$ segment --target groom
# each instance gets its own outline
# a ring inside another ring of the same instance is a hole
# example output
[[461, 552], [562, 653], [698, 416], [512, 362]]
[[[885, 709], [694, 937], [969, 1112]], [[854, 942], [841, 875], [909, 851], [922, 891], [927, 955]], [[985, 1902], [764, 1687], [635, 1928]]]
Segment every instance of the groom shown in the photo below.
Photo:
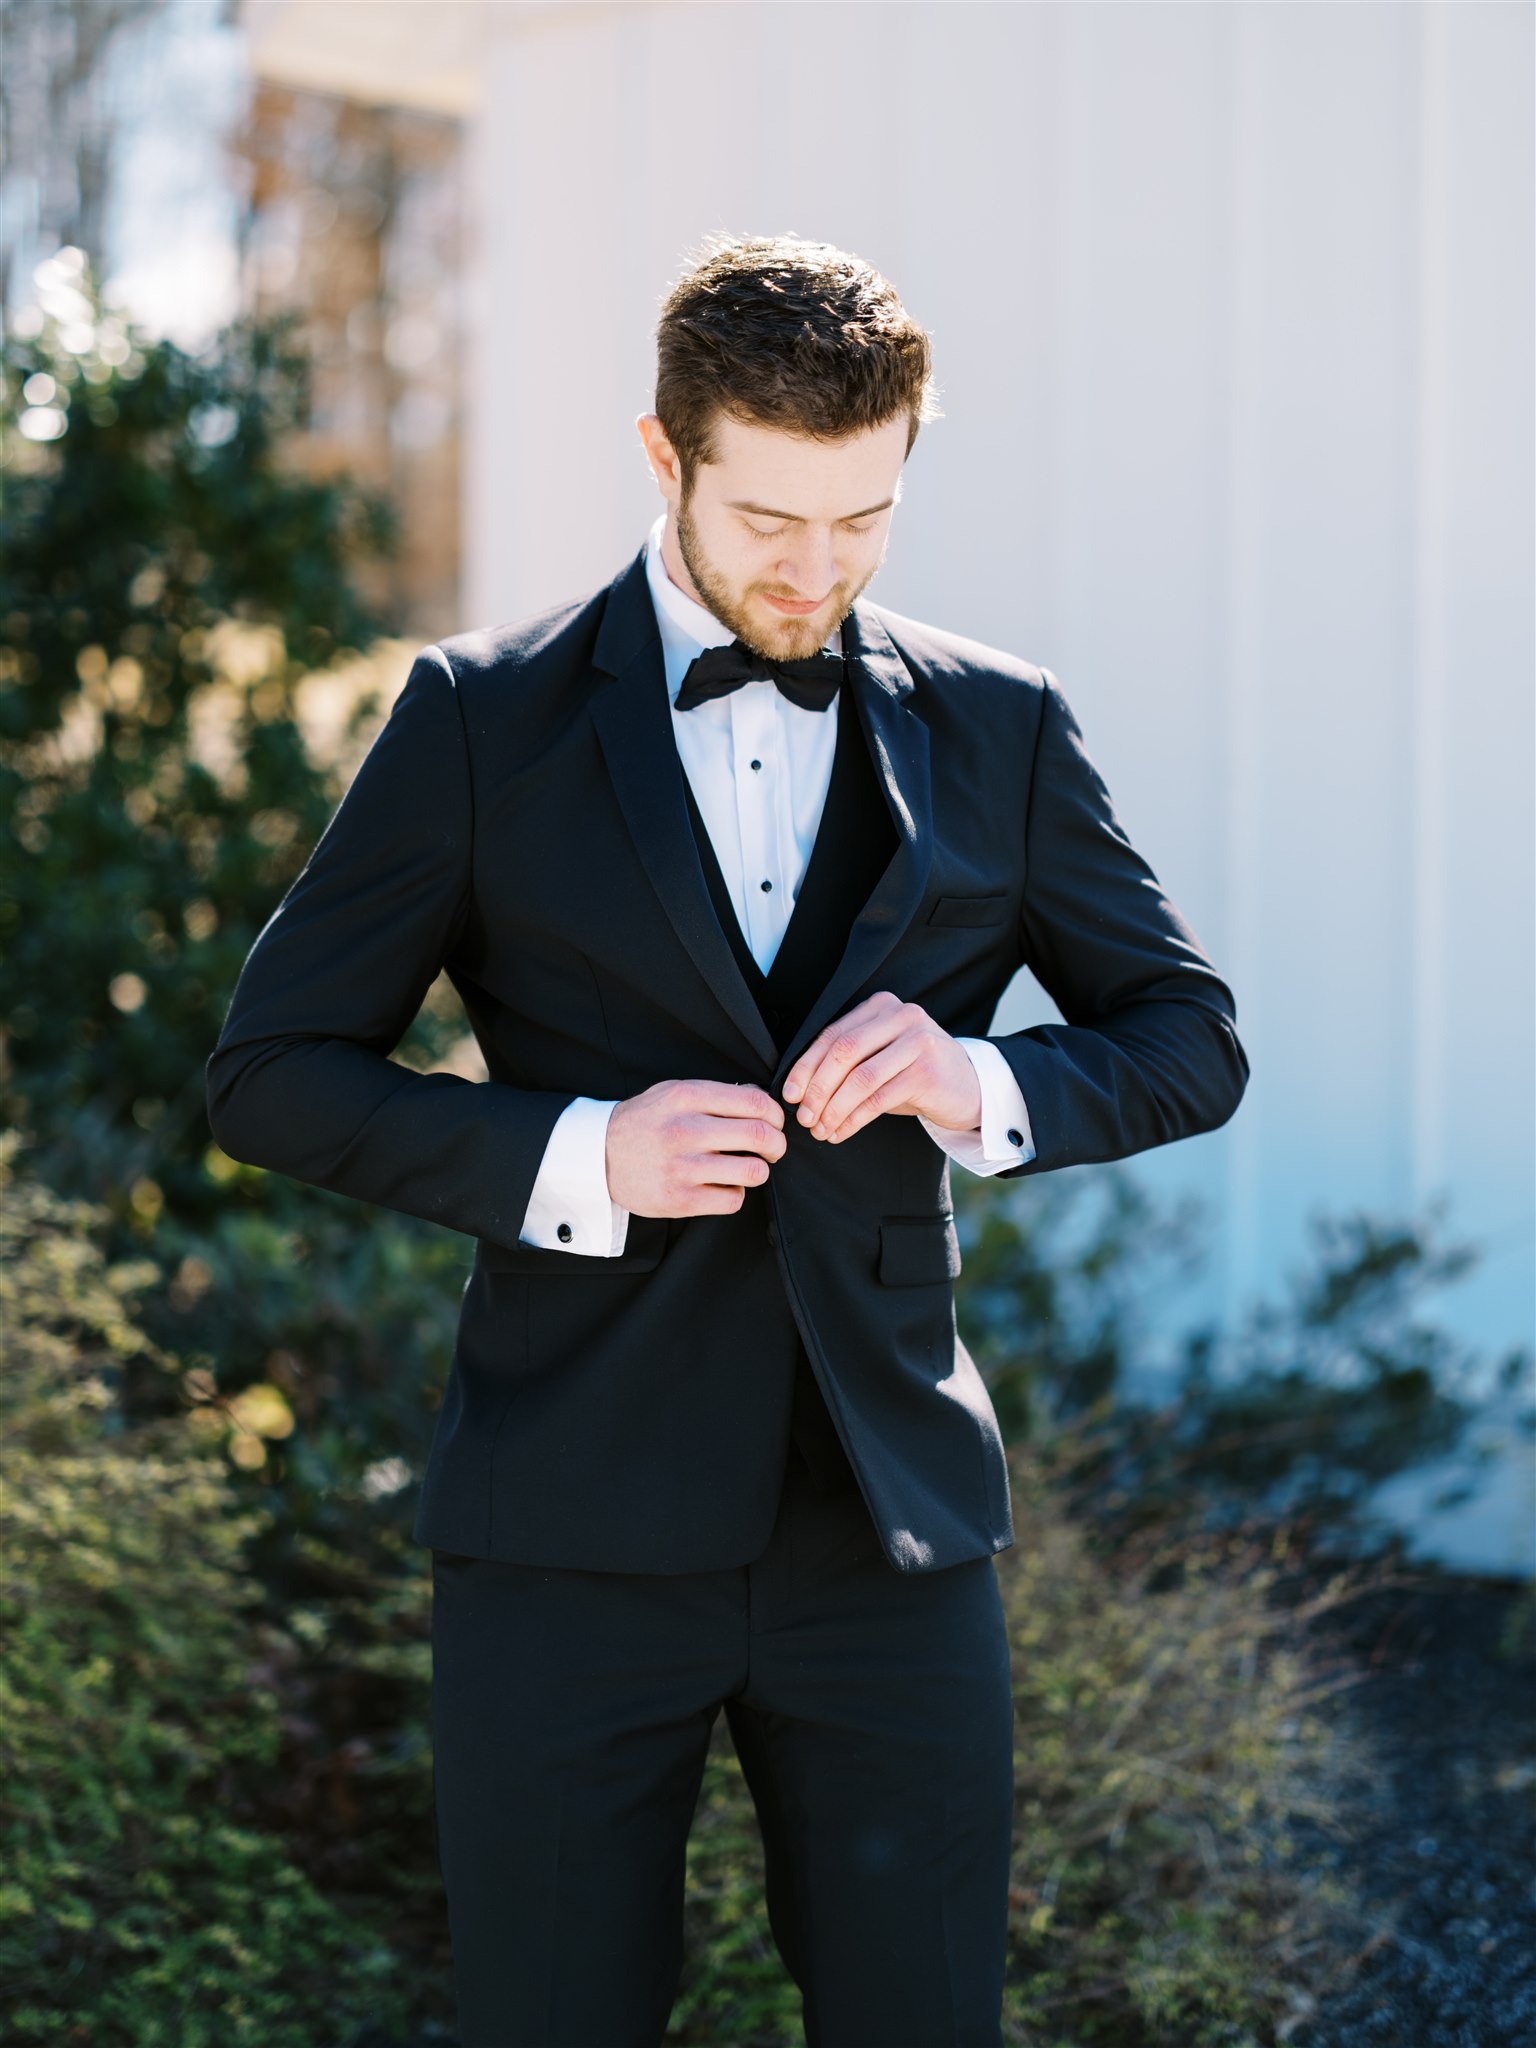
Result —
[[[1247, 1083], [1232, 994], [1123, 830], [1052, 672], [862, 598], [884, 555], [907, 453], [934, 407], [929, 339], [870, 265], [821, 243], [715, 237], [668, 293], [659, 324], [655, 409], [637, 422], [664, 507], [639, 553], [603, 588], [518, 621], [453, 635], [423, 650], [342, 803], [246, 960], [207, 1075], [212, 1131], [230, 1155], [465, 1232], [477, 1243], [413, 1533], [432, 1550], [434, 1792], [463, 2048], [656, 2048], [680, 1978], [684, 1851], [714, 1719], [723, 1707], [762, 1828], [770, 1924], [817, 2048], [999, 2048], [1014, 1785], [1009, 1651], [992, 1556], [1014, 1540], [1006, 1466], [988, 1393], [954, 1325], [951, 1163], [1003, 1177], [1122, 1157], [1222, 1125]], [[414, 1072], [388, 1058], [441, 969], [462, 997], [490, 1078]], [[1026, 964], [1066, 1021], [989, 1035], [997, 999]]]

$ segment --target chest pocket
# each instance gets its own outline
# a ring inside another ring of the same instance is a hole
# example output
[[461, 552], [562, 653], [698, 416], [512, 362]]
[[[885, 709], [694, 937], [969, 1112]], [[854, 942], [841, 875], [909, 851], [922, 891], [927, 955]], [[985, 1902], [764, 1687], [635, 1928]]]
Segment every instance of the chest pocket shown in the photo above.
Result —
[[1000, 891], [983, 894], [941, 895], [932, 904], [926, 923], [933, 926], [974, 927], [1002, 923], [1007, 919], [1007, 892]]

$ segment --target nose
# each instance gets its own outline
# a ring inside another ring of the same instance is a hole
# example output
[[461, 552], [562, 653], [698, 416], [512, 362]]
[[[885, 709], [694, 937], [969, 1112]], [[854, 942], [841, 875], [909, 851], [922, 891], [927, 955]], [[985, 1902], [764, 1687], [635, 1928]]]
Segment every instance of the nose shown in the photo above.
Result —
[[801, 535], [794, 554], [781, 559], [776, 569], [783, 583], [782, 595], [793, 593], [796, 601], [821, 601], [838, 583], [838, 571], [832, 534], [828, 531], [823, 533], [807, 532]]

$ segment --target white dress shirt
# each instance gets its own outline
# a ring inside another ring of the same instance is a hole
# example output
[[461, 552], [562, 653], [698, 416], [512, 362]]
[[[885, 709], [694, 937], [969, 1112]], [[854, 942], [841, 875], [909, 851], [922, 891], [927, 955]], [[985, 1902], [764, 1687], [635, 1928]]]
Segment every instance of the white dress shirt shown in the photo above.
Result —
[[[766, 974], [788, 924], [813, 847], [829, 784], [837, 732], [837, 696], [824, 712], [795, 706], [766, 675], [672, 717], [678, 751], [748, 946]], [[617, 1256], [624, 1248], [629, 1212], [610, 1197], [606, 1172], [606, 1131], [615, 1101], [578, 1096], [567, 1105], [552, 1129], [520, 1233], [522, 1242], [589, 1255]], [[935, 1142], [969, 1170], [987, 1176], [1035, 1157], [1028, 1113], [1017, 1080], [999, 1049], [984, 1039], [960, 1037], [982, 1087], [980, 1127], [963, 1133], [918, 1118]], [[736, 635], [671, 581], [661, 556], [664, 510], [650, 528], [645, 565], [661, 638], [668, 695], [674, 702], [690, 663], [706, 648], [729, 644]], [[836, 627], [825, 644], [835, 652], [842, 643]]]

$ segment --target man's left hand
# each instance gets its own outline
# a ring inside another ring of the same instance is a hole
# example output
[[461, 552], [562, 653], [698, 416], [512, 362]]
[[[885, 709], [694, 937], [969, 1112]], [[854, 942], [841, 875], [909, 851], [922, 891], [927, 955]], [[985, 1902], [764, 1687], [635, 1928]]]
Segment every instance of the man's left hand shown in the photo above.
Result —
[[784, 1100], [797, 1107], [798, 1120], [816, 1137], [838, 1143], [882, 1113], [918, 1114], [947, 1129], [978, 1130], [982, 1112], [981, 1084], [966, 1050], [919, 1006], [881, 990], [823, 1028], [788, 1071], [783, 1084]]

